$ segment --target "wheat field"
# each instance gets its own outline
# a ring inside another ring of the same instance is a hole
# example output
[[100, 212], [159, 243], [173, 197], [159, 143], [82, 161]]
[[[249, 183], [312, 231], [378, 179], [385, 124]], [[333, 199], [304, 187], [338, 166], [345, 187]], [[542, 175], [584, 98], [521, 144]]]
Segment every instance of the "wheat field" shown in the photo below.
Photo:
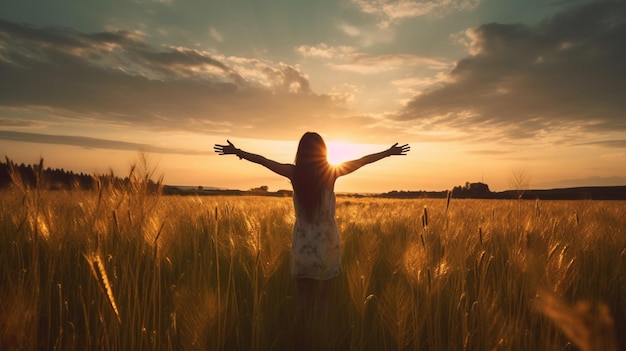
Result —
[[397, 200], [366, 198], [337, 198], [337, 220], [342, 234], [344, 270], [332, 286], [330, 314], [326, 320], [305, 331], [294, 330], [295, 285], [289, 271], [291, 233], [294, 217], [291, 199], [270, 197], [164, 196], [152, 193], [139, 178], [122, 187], [102, 182], [95, 191], [51, 191], [16, 185], [0, 192], [0, 350], [273, 350], [300, 349], [295, 336], [306, 331], [317, 343], [310, 348], [329, 350], [614, 350], [625, 349], [626, 309], [626, 202], [426, 199]]

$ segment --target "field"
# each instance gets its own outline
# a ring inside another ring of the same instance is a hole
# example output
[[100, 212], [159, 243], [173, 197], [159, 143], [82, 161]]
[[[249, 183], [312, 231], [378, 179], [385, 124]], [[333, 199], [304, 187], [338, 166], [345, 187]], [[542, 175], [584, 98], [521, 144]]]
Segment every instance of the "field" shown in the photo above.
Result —
[[[17, 185], [0, 193], [0, 349], [117, 350], [282, 350], [297, 347], [294, 320], [296, 286], [289, 272], [291, 231], [295, 216], [290, 198], [252, 197], [182, 197], [153, 195], [139, 180], [122, 187], [102, 183], [96, 191], [51, 191]], [[338, 198], [337, 219], [342, 233], [344, 270], [332, 287], [330, 316], [307, 331], [322, 350], [625, 350], [626, 306], [626, 202], [426, 199], [400, 200]]]

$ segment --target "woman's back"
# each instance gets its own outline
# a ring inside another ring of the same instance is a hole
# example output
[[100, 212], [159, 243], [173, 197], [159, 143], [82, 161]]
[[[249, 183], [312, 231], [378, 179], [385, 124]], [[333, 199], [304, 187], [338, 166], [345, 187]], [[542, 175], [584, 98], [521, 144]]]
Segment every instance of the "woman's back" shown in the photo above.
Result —
[[294, 191], [293, 199], [296, 216], [296, 221], [313, 222], [330, 221], [334, 222], [336, 203], [335, 195], [333, 190], [325, 188], [321, 188], [319, 196], [320, 196], [318, 206], [312, 211], [310, 219], [305, 209], [297, 197], [297, 195]]
[[296, 215], [296, 222], [294, 228], [292, 240], [292, 275], [299, 278], [330, 279], [341, 272], [341, 244], [339, 231], [335, 219], [335, 213], [336, 201], [334, 191], [323, 187], [319, 204], [310, 218], [297, 200], [297, 196], [294, 192], [294, 204]]

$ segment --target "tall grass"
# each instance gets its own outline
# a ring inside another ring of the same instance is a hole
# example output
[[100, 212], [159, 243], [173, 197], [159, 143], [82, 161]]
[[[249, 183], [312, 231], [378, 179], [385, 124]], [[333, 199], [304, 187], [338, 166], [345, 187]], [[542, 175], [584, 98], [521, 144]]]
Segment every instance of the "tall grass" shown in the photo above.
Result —
[[[0, 350], [166, 349], [187, 350], [280, 350], [296, 348], [295, 311], [295, 282], [290, 277], [289, 254], [294, 215], [290, 198], [246, 197], [163, 197], [147, 188], [146, 175], [138, 171], [124, 187], [103, 180], [96, 191], [48, 191], [43, 185], [30, 188], [19, 184], [0, 193]], [[342, 232], [344, 271], [334, 282], [329, 319], [309, 330], [330, 350], [553, 350], [557, 349], [614, 350], [626, 347], [621, 331], [626, 330], [626, 202], [566, 201], [557, 202], [468, 200], [338, 199], [337, 220]]]

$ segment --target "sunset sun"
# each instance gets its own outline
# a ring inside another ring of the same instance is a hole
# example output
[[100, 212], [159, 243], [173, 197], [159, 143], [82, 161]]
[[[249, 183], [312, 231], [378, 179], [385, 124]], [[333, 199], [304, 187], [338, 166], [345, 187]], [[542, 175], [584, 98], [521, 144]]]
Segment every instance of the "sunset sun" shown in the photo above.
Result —
[[357, 147], [353, 144], [346, 142], [327, 142], [327, 160], [331, 165], [336, 166], [344, 162], [355, 158], [355, 150]]
[[360, 144], [342, 141], [332, 141], [327, 143], [327, 160], [331, 165], [336, 166], [344, 162], [352, 160], [357, 159], [367, 154], [372, 152], [372, 146], [365, 144]]

